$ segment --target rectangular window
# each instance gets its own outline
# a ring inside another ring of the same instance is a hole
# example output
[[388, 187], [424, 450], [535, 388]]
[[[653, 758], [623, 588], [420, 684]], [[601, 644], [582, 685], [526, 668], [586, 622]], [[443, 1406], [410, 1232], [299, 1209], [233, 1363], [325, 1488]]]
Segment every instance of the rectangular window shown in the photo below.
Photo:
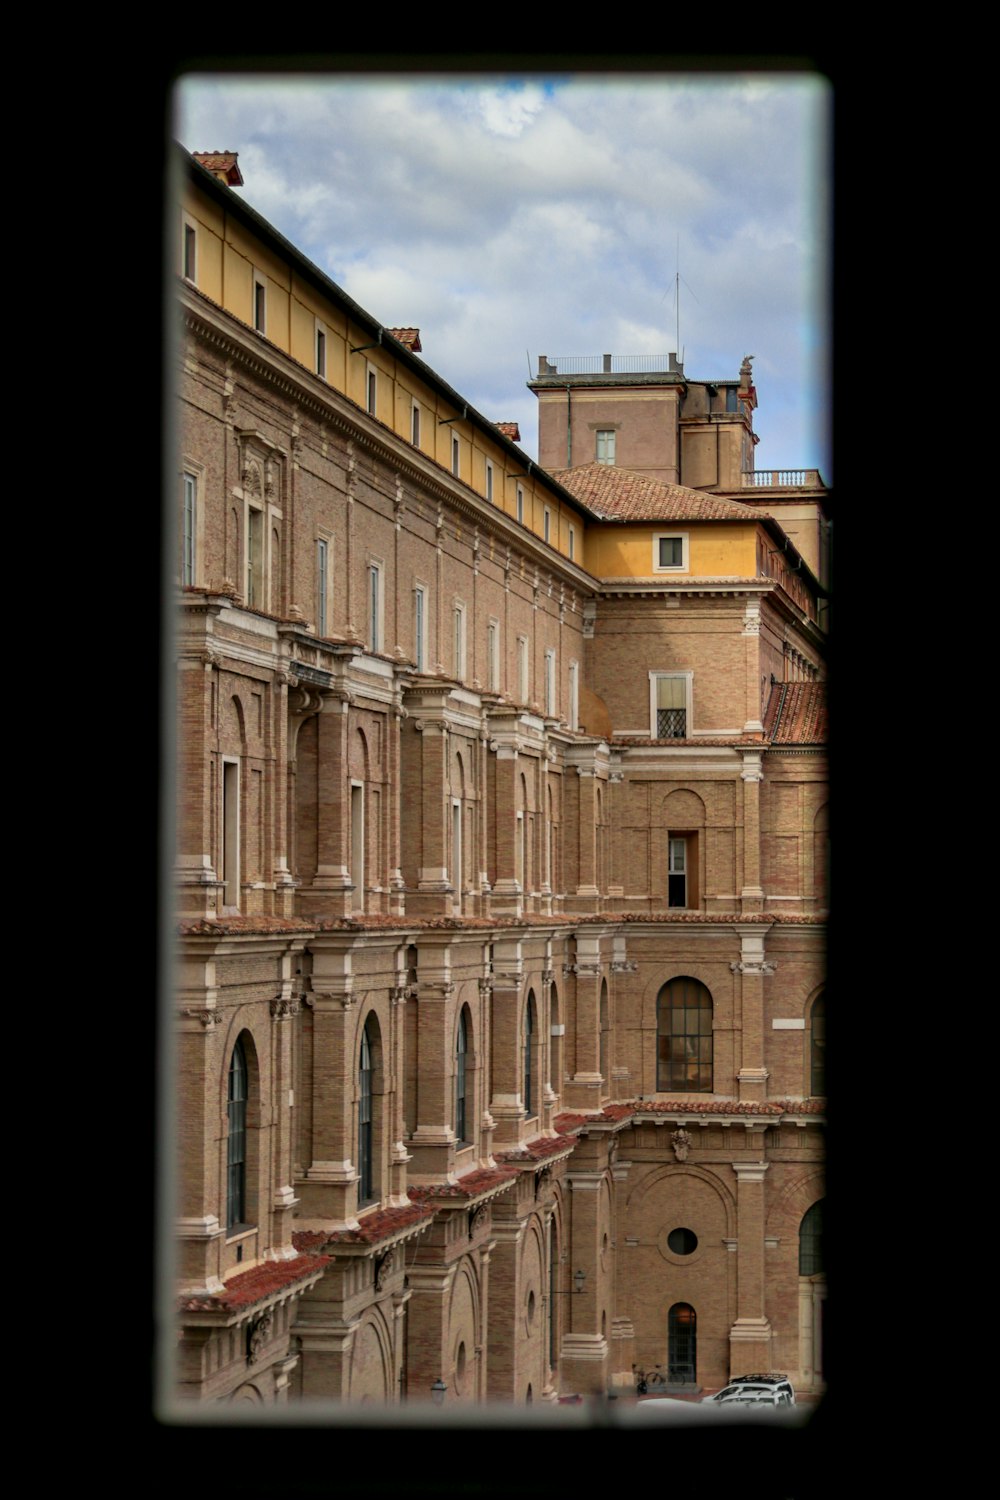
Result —
[[453, 667], [455, 675], [461, 682], [465, 676], [465, 605], [456, 602], [453, 613]]
[[366, 407], [369, 414], [376, 416], [377, 394], [377, 371], [369, 364], [367, 371], [366, 394]]
[[500, 692], [500, 683], [499, 622], [495, 620], [489, 620], [487, 635], [488, 678], [488, 687], [490, 691]]
[[382, 572], [380, 564], [370, 564], [368, 569], [369, 577], [369, 596], [368, 625], [369, 647], [372, 652], [380, 652], [382, 648]]
[[518, 690], [518, 698], [520, 703], [524, 704], [528, 703], [529, 685], [528, 639], [523, 636], [519, 636], [517, 642]]
[[414, 446], [419, 447], [421, 426], [420, 419], [420, 408], [418, 404], [414, 402], [411, 409], [411, 441]]
[[673, 534], [655, 534], [654, 539], [654, 572], [673, 571], [688, 571], [688, 533], [675, 533]]
[[543, 538], [546, 543], [549, 543], [551, 539], [551, 511], [549, 507], [545, 505], [543, 515]]
[[452, 472], [455, 477], [459, 477], [460, 461], [460, 450], [459, 439], [457, 435], [453, 433], [451, 439], [451, 466]]
[[325, 539], [318, 539], [316, 545], [317, 559], [317, 629], [319, 636], [325, 638], [328, 634], [329, 545]]
[[668, 840], [668, 907], [687, 907], [687, 842], [685, 838], [673, 837]]
[[575, 545], [576, 535], [574, 525], [568, 525], [568, 554], [570, 561], [575, 559]]
[[325, 379], [326, 375], [326, 334], [322, 328], [316, 327], [316, 347], [315, 351], [316, 373]]
[[576, 661], [570, 663], [569, 670], [569, 728], [575, 731], [579, 729], [579, 667]]
[[488, 502], [492, 503], [494, 498], [494, 468], [492, 462], [487, 459], [486, 464], [485, 486], [486, 484], [486, 498]]
[[518, 484], [516, 488], [516, 518], [519, 523], [524, 524], [524, 493], [522, 485]]
[[726, 412], [735, 414], [738, 410], [737, 401], [737, 391], [735, 386], [730, 386], [726, 388], [726, 404], [725, 408]]
[[223, 884], [223, 905], [237, 909], [240, 903], [239, 888], [239, 868], [240, 856], [239, 761], [223, 761], [222, 770], [222, 804], [221, 877]]
[[263, 277], [255, 272], [253, 286], [253, 306], [254, 328], [262, 334], [266, 334], [266, 283]]
[[364, 881], [365, 877], [365, 847], [364, 784], [357, 782], [351, 782], [351, 878], [353, 887], [352, 902], [354, 911], [365, 911]]
[[556, 694], [555, 690], [556, 672], [556, 652], [552, 649], [548, 649], [545, 654], [545, 717], [553, 717], [556, 711], [555, 704]]
[[687, 738], [690, 728], [690, 699], [692, 678], [690, 673], [666, 674], [650, 673], [651, 695], [651, 735], [655, 739]]
[[196, 283], [197, 277], [197, 237], [195, 228], [186, 221], [183, 226], [183, 247], [182, 251], [183, 275], [189, 282]]
[[416, 667], [419, 672], [424, 672], [426, 668], [426, 590], [422, 585], [414, 588], [414, 658]]
[[246, 552], [247, 562], [246, 595], [247, 604], [252, 607], [263, 608], [263, 568], [264, 518], [262, 510], [255, 507], [247, 507], [247, 535]]
[[597, 430], [596, 435], [596, 459], [600, 464], [615, 465], [616, 431], [612, 430]]
[[197, 515], [197, 480], [193, 474], [185, 473], [183, 477], [182, 559], [182, 584], [187, 585], [194, 585], [196, 581], [196, 537]]

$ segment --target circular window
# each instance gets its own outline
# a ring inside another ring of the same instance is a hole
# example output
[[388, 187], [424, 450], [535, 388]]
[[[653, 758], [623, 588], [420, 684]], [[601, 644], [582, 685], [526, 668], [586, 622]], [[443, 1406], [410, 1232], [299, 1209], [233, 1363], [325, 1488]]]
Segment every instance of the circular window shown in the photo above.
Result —
[[671, 1231], [667, 1239], [668, 1248], [675, 1254], [684, 1256], [692, 1254], [698, 1246], [698, 1239], [694, 1232], [688, 1228], [680, 1227]]

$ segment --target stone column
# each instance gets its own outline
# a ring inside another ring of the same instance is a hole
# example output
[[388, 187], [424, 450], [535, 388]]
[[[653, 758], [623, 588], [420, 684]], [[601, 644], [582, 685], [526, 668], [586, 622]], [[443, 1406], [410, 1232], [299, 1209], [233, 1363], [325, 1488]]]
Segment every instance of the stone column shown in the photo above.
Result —
[[422, 717], [415, 720], [415, 727], [420, 735], [421, 799], [421, 861], [417, 873], [418, 892], [410, 898], [409, 906], [412, 914], [423, 916], [452, 914], [453, 888], [448, 866], [448, 819], [450, 814], [449, 737], [446, 725], [440, 720]]
[[741, 912], [755, 913], [763, 911], [764, 896], [761, 881], [760, 785], [763, 780], [762, 755], [761, 751], [745, 751], [743, 755], [743, 767], [741, 773], [743, 788], [743, 881], [741, 892]]
[[213, 863], [213, 833], [219, 794], [212, 745], [217, 742], [213, 714], [216, 653], [209, 648], [203, 648], [179, 659], [177, 686], [177, 786], [178, 800], [176, 872], [178, 891], [178, 915], [215, 916], [217, 909], [217, 893], [221, 883]]
[[597, 783], [595, 770], [578, 767], [579, 787], [579, 825], [578, 883], [575, 899], [576, 908], [583, 912], [597, 912], [599, 903], [599, 890], [596, 882], [597, 876], [596, 844], [597, 832]]
[[[502, 1207], [494, 1207], [492, 1230], [492, 1269], [493, 1295], [490, 1302], [490, 1316], [486, 1326], [488, 1343], [487, 1394], [489, 1398], [511, 1401], [519, 1397], [518, 1347], [522, 1313], [520, 1282], [520, 1248], [524, 1225], [515, 1218], [515, 1206], [505, 1203]], [[512, 1216], [505, 1218], [498, 1217], [505, 1212]]]
[[615, 1310], [611, 1330], [611, 1383], [613, 1387], [630, 1391], [634, 1388], [633, 1364], [635, 1360], [635, 1332], [632, 1320], [625, 1310], [630, 1306], [629, 1284], [633, 1269], [628, 1245], [624, 1238], [628, 1189], [627, 1182], [632, 1163], [627, 1160], [616, 1160], [612, 1168], [614, 1217], [612, 1237], [616, 1245], [615, 1256], [615, 1284], [613, 1304]]
[[289, 846], [288, 829], [289, 807], [287, 797], [288, 775], [288, 746], [289, 734], [288, 713], [289, 671], [283, 666], [276, 672], [269, 697], [269, 716], [266, 734], [265, 752], [268, 767], [265, 782], [266, 811], [264, 820], [265, 829], [273, 830], [270, 860], [274, 890], [272, 903], [274, 915], [293, 916], [295, 887], [289, 868]]
[[351, 909], [352, 883], [348, 859], [348, 839], [350, 819], [348, 760], [349, 694], [344, 693], [326, 698], [318, 719], [317, 770], [317, 870], [311, 887], [300, 893], [299, 904], [335, 916], [349, 916]]
[[765, 1309], [764, 1225], [765, 1221], [764, 1179], [769, 1163], [762, 1161], [732, 1164], [737, 1180], [737, 1318], [730, 1332], [730, 1376], [769, 1370], [771, 1366], [771, 1328]]
[[523, 912], [523, 890], [516, 873], [517, 799], [518, 755], [516, 749], [508, 745], [499, 745], [497, 749], [495, 823], [496, 847], [496, 879], [492, 893], [491, 908], [492, 914], [520, 917]]
[[275, 1259], [291, 1259], [297, 1254], [292, 1242], [293, 1214], [298, 1202], [291, 1184], [293, 1175], [292, 1154], [292, 1034], [299, 1008], [299, 998], [293, 994], [295, 958], [305, 946], [305, 940], [293, 942], [281, 959], [282, 979], [280, 995], [271, 1001], [272, 1096], [274, 1101], [273, 1153], [271, 1179], [273, 1190], [273, 1229], [272, 1252]]
[[451, 1121], [454, 1060], [451, 1040], [455, 987], [451, 975], [451, 950], [449, 941], [431, 933], [421, 934], [419, 953], [417, 1015], [417, 1057], [413, 1061], [417, 1070], [416, 1119], [409, 1145], [412, 1158], [411, 1171], [414, 1181], [424, 1181], [447, 1174], [454, 1166], [454, 1133]]
[[405, 1009], [409, 996], [405, 980], [405, 946], [396, 952], [397, 983], [391, 990], [390, 1024], [392, 1057], [392, 1088], [386, 1120], [389, 1141], [390, 1189], [390, 1206], [405, 1206], [409, 1201], [407, 1194], [407, 1168], [411, 1158], [404, 1141], [405, 1041]]
[[770, 926], [736, 924], [735, 929], [741, 940], [741, 958], [729, 966], [735, 975], [739, 999], [738, 1014], [741, 1055], [737, 1062], [740, 1100], [758, 1102], [766, 1098], [768, 1071], [765, 1065], [764, 992], [765, 979], [774, 972], [776, 965], [764, 959], [765, 943]]
[[386, 854], [389, 894], [389, 912], [393, 915], [403, 915], [405, 908], [404, 883], [401, 868], [401, 811], [400, 802], [402, 775], [401, 760], [401, 722], [407, 712], [397, 705], [387, 717], [387, 748], [386, 767], [388, 782], [386, 793], [387, 848]]
[[313, 1108], [311, 1148], [302, 1178], [297, 1184], [301, 1220], [319, 1220], [331, 1227], [356, 1227], [356, 1186], [357, 1180], [354, 1099], [354, 1071], [357, 1065], [354, 1043], [355, 1004], [351, 948], [328, 949], [316, 941], [312, 982], [313, 1038], [313, 1069], [309, 1084]]
[[[571, 1264], [569, 1278], [571, 1289], [565, 1299], [568, 1311], [560, 1352], [561, 1379], [567, 1391], [583, 1393], [603, 1393], [607, 1389], [609, 1370], [609, 1344], [601, 1329], [601, 1297], [599, 1204], [604, 1175], [602, 1167], [571, 1169], [566, 1178], [569, 1190]], [[582, 1291], [576, 1292], [573, 1279], [578, 1271], [584, 1271]]]
[[176, 1186], [178, 1251], [177, 1270], [180, 1290], [194, 1292], [222, 1290], [219, 1260], [224, 1232], [219, 1216], [225, 1209], [220, 1173], [219, 1141], [226, 1123], [220, 1112], [217, 1073], [219, 1012], [214, 955], [183, 952], [178, 961], [177, 994], [180, 1009], [176, 1056], [177, 1107], [176, 1132], [177, 1166]]
[[574, 1017], [575, 1071], [565, 1090], [565, 1102], [568, 1108], [599, 1109], [601, 1088], [600, 1051], [601, 937], [581, 928], [576, 934], [576, 962], [569, 970], [575, 974], [575, 1002], [572, 1013]]
[[745, 643], [745, 710], [746, 716], [743, 733], [763, 733], [761, 714], [760, 649], [761, 606], [759, 597], [747, 599], [743, 620], [743, 636]]
[[542, 1080], [540, 1123], [543, 1133], [553, 1134], [553, 1120], [558, 1101], [558, 1092], [552, 1086], [552, 1060], [554, 1051], [551, 1033], [551, 992], [554, 975], [552, 949], [552, 940], [547, 939], [542, 977], [541, 1011], [538, 1020], [541, 1058]]
[[523, 1006], [522, 990], [523, 966], [521, 943], [513, 938], [495, 941], [490, 1043], [492, 1058], [493, 1093], [490, 1103], [490, 1113], [495, 1123], [495, 1139], [497, 1146], [515, 1145], [522, 1137], [525, 1106], [523, 1095]]

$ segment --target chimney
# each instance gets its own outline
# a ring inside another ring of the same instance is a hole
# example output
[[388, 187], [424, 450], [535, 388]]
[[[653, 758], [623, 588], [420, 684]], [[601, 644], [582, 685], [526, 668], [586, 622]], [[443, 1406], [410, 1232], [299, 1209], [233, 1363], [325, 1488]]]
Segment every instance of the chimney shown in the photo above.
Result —
[[194, 152], [193, 157], [200, 165], [229, 187], [244, 186], [244, 180], [238, 166], [238, 153], [230, 151]]
[[403, 327], [401, 328], [389, 328], [388, 332], [409, 350], [414, 353], [422, 353], [422, 348], [419, 329], [414, 327]]

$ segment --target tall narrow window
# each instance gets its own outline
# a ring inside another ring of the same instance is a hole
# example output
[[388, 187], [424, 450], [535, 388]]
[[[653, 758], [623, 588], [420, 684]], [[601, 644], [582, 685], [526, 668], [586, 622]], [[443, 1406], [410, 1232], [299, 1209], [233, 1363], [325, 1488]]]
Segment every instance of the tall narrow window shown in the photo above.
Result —
[[187, 585], [194, 585], [196, 581], [196, 529], [197, 481], [194, 475], [185, 472], [183, 479], [182, 563], [182, 584]]
[[488, 624], [487, 633], [488, 687], [490, 691], [496, 692], [500, 691], [500, 679], [499, 622], [491, 619]]
[[467, 1105], [467, 1086], [466, 1059], [468, 1051], [468, 1038], [467, 1013], [464, 1006], [459, 1019], [456, 1044], [455, 1130], [457, 1143], [464, 1143], [469, 1140], [469, 1127]]
[[551, 511], [549, 507], [545, 506], [543, 512], [543, 538], [546, 543], [551, 542]]
[[414, 400], [411, 410], [411, 438], [412, 444], [416, 447], [420, 447], [421, 419], [420, 407]]
[[569, 729], [576, 731], [579, 726], [579, 666], [577, 662], [571, 662], [569, 668]]
[[234, 909], [240, 905], [239, 886], [240, 844], [239, 835], [240, 819], [239, 796], [239, 763], [235, 761], [224, 761], [222, 768], [222, 861], [221, 877], [223, 884], [223, 904]]
[[328, 634], [328, 582], [329, 578], [328, 563], [328, 542], [322, 538], [317, 540], [316, 548], [317, 552], [317, 630], [319, 635], [325, 638]]
[[465, 610], [464, 605], [456, 603], [453, 612], [453, 667], [455, 675], [459, 680], [463, 680], [465, 675]]
[[197, 242], [196, 229], [186, 222], [183, 227], [183, 276], [191, 282], [195, 284], [197, 268], [196, 260]]
[[683, 908], [687, 907], [687, 840], [682, 837], [671, 837], [668, 841], [668, 906]]
[[661, 989], [657, 1004], [658, 1061], [657, 1090], [663, 1092], [712, 1092], [712, 998], [706, 987], [692, 978], [682, 977], [671, 981]]
[[600, 463], [610, 465], [615, 464], [616, 432], [612, 430], [600, 430], [596, 432], [596, 460]]
[[369, 648], [376, 653], [382, 650], [381, 612], [381, 567], [376, 564], [371, 564], [368, 569], [369, 575]]
[[530, 990], [525, 1009], [524, 1032], [524, 1049], [523, 1066], [525, 1113], [529, 1118], [536, 1113], [535, 1082], [533, 1070], [536, 1026], [534, 994]]
[[414, 588], [414, 657], [416, 668], [420, 673], [426, 670], [426, 590], [422, 585]]
[[814, 1203], [801, 1220], [799, 1232], [799, 1275], [810, 1276], [822, 1273], [825, 1269], [823, 1249], [823, 1199]]
[[575, 560], [576, 545], [576, 534], [574, 525], [568, 525], [568, 555], [570, 560]]
[[651, 684], [653, 708], [652, 736], [657, 739], [686, 738], [688, 731], [688, 720], [687, 705], [689, 678], [682, 674], [669, 675], [651, 674]]
[[246, 1217], [246, 1119], [248, 1088], [248, 1073], [243, 1043], [241, 1038], [236, 1041], [229, 1068], [228, 1082], [227, 1191], [227, 1230], [232, 1230], [244, 1224]]
[[453, 475], [458, 477], [460, 468], [460, 448], [459, 439], [457, 435], [453, 433], [451, 437], [451, 467]]
[[812, 1007], [810, 1018], [810, 1095], [822, 1097], [826, 1095], [825, 1070], [825, 993], [816, 999]]
[[358, 911], [365, 911], [365, 828], [364, 785], [353, 781], [351, 787], [351, 876], [353, 888], [353, 910]]
[[255, 273], [253, 287], [253, 305], [254, 327], [258, 332], [266, 333], [266, 282]]
[[690, 1304], [677, 1303], [670, 1308], [668, 1316], [668, 1379], [671, 1383], [692, 1384], [696, 1382], [697, 1374], [696, 1335], [696, 1312]]
[[263, 608], [263, 565], [264, 521], [263, 512], [255, 507], [249, 506], [247, 513], [247, 538], [246, 545], [247, 563], [246, 594], [247, 604], [252, 607]]
[[453, 888], [453, 903], [456, 914], [461, 914], [463, 873], [462, 866], [462, 809], [460, 800], [455, 799], [452, 804], [452, 866]]
[[555, 705], [556, 655], [554, 650], [550, 649], [545, 652], [545, 717], [554, 717], [556, 710]]
[[516, 488], [516, 518], [519, 523], [524, 524], [524, 493], [522, 485], [518, 484]]
[[526, 637], [519, 636], [517, 643], [518, 689], [519, 703], [527, 704], [529, 692], [529, 681], [528, 642]]
[[377, 393], [377, 374], [375, 369], [369, 365], [367, 370], [366, 391], [366, 405], [368, 413], [374, 416], [376, 415]]
[[326, 375], [326, 337], [325, 332], [320, 328], [316, 328], [316, 373], [325, 379]]
[[374, 1200], [372, 1082], [373, 1071], [372, 1052], [369, 1034], [369, 1025], [367, 1022], [361, 1037], [358, 1077], [359, 1108], [358, 1113], [358, 1206]]
[[490, 460], [486, 460], [485, 486], [486, 492], [486, 498], [488, 502], [492, 503], [494, 498], [494, 468], [493, 464]]

